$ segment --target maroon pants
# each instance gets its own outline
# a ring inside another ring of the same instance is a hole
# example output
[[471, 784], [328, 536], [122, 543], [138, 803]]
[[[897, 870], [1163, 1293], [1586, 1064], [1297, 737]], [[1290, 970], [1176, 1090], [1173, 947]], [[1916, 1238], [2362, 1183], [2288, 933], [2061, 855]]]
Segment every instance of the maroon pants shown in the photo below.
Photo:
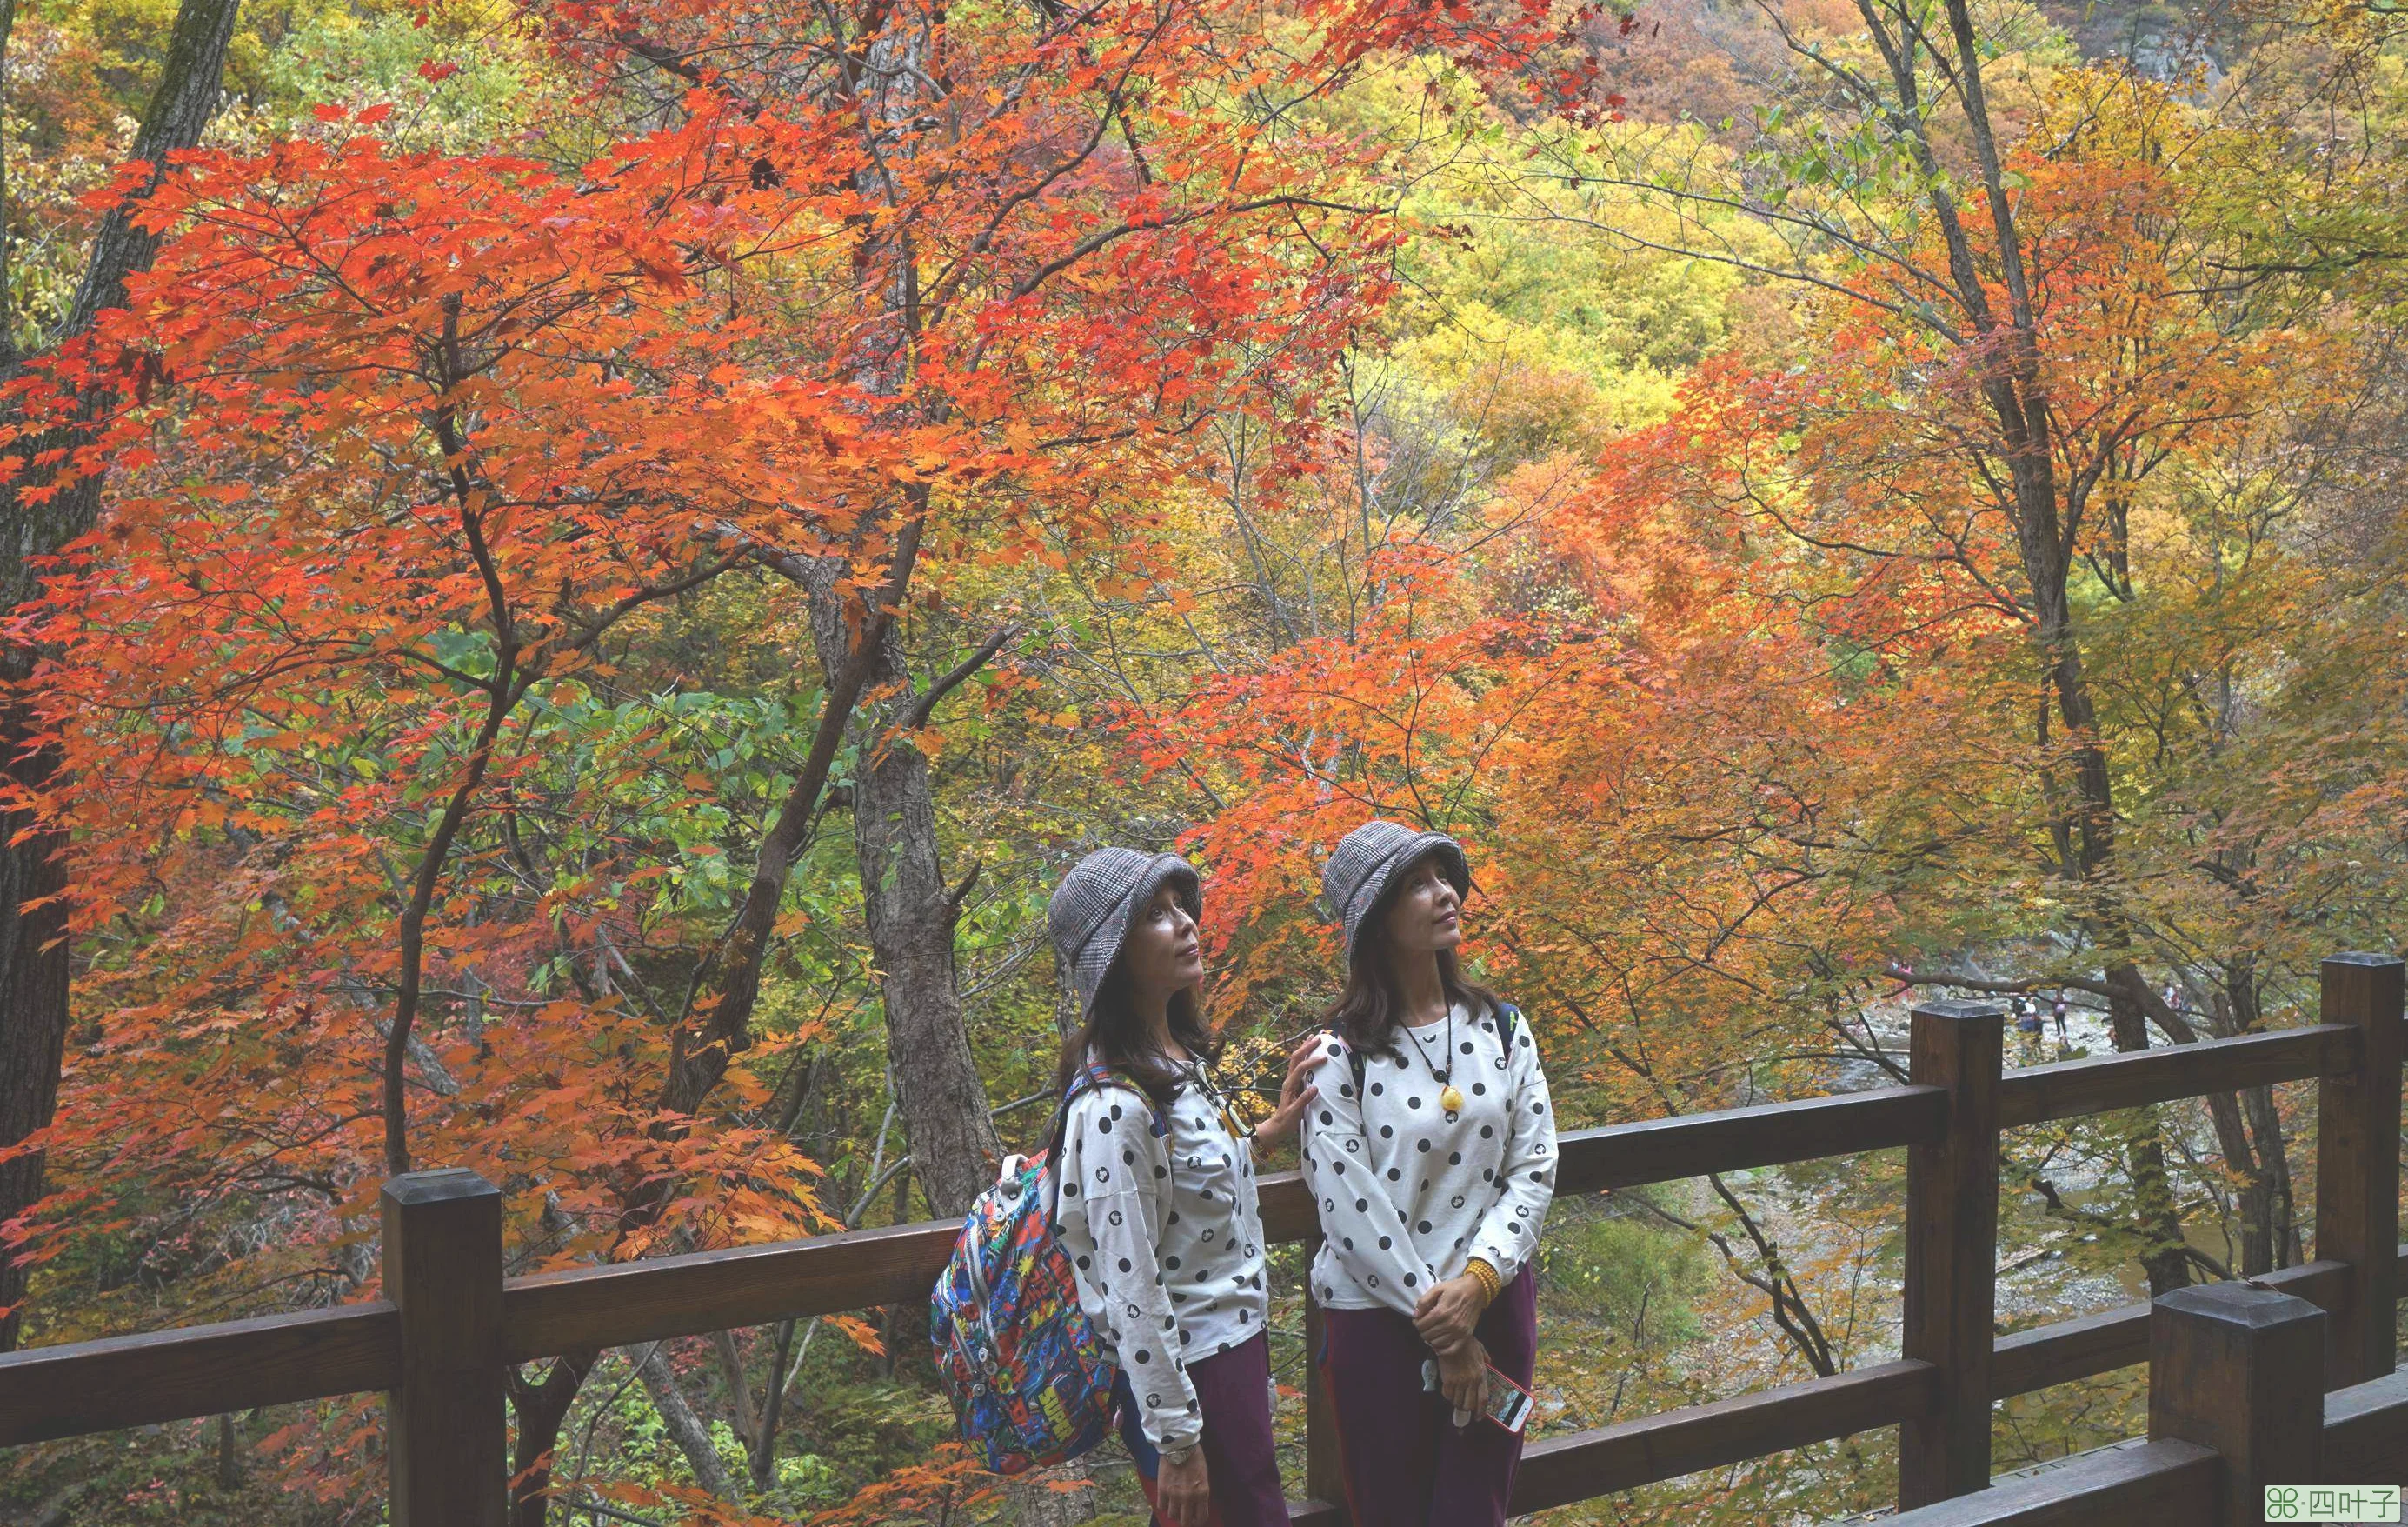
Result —
[[[1321, 1367], [1336, 1418], [1351, 1520], [1360, 1527], [1502, 1527], [1524, 1441], [1479, 1417], [1458, 1431], [1444, 1395], [1424, 1390], [1422, 1365], [1431, 1355], [1406, 1316], [1383, 1308], [1325, 1310]], [[1532, 1380], [1536, 1346], [1535, 1283], [1526, 1267], [1484, 1313], [1474, 1329], [1495, 1368], [1526, 1388]]]
[[[1211, 1511], [1207, 1527], [1286, 1527], [1289, 1520], [1274, 1451], [1267, 1336], [1257, 1335], [1239, 1347], [1186, 1364], [1186, 1374], [1196, 1391], [1203, 1423], [1201, 1449], [1206, 1460]], [[1118, 1384], [1120, 1432], [1135, 1463], [1149, 1505], [1155, 1504], [1159, 1455], [1142, 1433], [1134, 1399], [1124, 1374]]]

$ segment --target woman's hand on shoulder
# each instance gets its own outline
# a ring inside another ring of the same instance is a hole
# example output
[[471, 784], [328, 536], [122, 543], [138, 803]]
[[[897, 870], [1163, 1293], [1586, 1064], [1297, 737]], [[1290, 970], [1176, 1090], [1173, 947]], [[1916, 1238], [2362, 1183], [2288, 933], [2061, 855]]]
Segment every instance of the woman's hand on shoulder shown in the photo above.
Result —
[[1257, 1124], [1254, 1132], [1256, 1143], [1269, 1145], [1294, 1132], [1305, 1108], [1320, 1095], [1317, 1087], [1308, 1085], [1307, 1079], [1320, 1063], [1326, 1046], [1324, 1033], [1309, 1033], [1291, 1050], [1278, 1106], [1272, 1114]]

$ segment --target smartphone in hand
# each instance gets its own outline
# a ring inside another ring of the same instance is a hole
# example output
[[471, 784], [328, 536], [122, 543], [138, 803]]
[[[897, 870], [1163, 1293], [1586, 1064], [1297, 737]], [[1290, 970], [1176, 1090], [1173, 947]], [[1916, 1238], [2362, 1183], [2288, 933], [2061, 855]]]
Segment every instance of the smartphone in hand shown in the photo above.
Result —
[[1486, 1391], [1486, 1418], [1510, 1434], [1521, 1434], [1534, 1407], [1534, 1398], [1529, 1392], [1490, 1365]]
[[[1522, 1434], [1536, 1403], [1529, 1391], [1488, 1363], [1484, 1418], [1509, 1433]], [[1437, 1392], [1440, 1389], [1438, 1364], [1435, 1360], [1426, 1360], [1423, 1365], [1423, 1390], [1426, 1393]], [[1458, 1412], [1458, 1425], [1463, 1424], [1463, 1414]]]

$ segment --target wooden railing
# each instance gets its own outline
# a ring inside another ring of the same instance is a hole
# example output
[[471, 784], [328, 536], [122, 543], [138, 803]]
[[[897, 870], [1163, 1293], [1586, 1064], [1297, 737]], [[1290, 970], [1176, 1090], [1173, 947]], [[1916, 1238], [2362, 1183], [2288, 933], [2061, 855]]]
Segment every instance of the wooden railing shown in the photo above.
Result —
[[[2393, 1505], [2408, 1477], [2408, 1382], [2398, 1373], [2327, 1393], [2334, 1323], [2323, 1309], [2299, 1297], [2249, 1282], [2183, 1289], [2159, 1298], [2147, 1313], [2151, 1372], [2148, 1438], [2143, 1446], [2108, 1448], [1893, 1517], [1894, 1527], [2060, 1527], [2071, 1524], [2125, 1527], [2138, 1510], [2158, 1522], [2233, 1527], [2276, 1520], [2384, 1520], [2369, 1487], [2386, 1488]], [[2318, 1500], [2317, 1485], [2344, 1487]]]
[[[2318, 1390], [2365, 1385], [2393, 1373], [2399, 1230], [2402, 963], [2391, 958], [2345, 954], [2324, 961], [2318, 1026], [2001, 1073], [2002, 1011], [1995, 1004], [1936, 1001], [1913, 1011], [1908, 1086], [1564, 1134], [1557, 1193], [1565, 1196], [1886, 1148], [1908, 1149], [1903, 1330], [1899, 1360], [1532, 1444], [1521, 1466], [1512, 1508], [1525, 1513], [1889, 1425], [1900, 1427], [1899, 1505], [1910, 1509], [1986, 1490], [1992, 1401], [2154, 1359], [2152, 1306], [2141, 1304], [1998, 1338], [1993, 1319], [2000, 1131], [2264, 1083], [2318, 1080], [2315, 1260], [2256, 1280], [2256, 1290], [2320, 1309]], [[505, 1470], [504, 1376], [508, 1365], [554, 1355], [926, 1299], [957, 1231], [939, 1222], [505, 1279], [498, 1192], [472, 1173], [430, 1171], [394, 1180], [382, 1191], [384, 1302], [24, 1351], [0, 1358], [0, 1447], [360, 1391], [388, 1394], [391, 1520], [399, 1527], [500, 1527]], [[1306, 1492], [1294, 1520], [1321, 1527], [1340, 1522], [1333, 1430], [1312, 1365], [1308, 1363]], [[2337, 1456], [2381, 1461], [2408, 1456], [2408, 1423], [2373, 1400], [2353, 1412], [2339, 1398]], [[1309, 1198], [1294, 1173], [1261, 1179], [1263, 1220], [1274, 1242], [1311, 1241], [1316, 1230]], [[2217, 1445], [2167, 1435], [2144, 1475], [2210, 1479]], [[2138, 1487], [2101, 1478], [2100, 1503]], [[1319, 1312], [1307, 1304], [1307, 1343], [1319, 1340]]]

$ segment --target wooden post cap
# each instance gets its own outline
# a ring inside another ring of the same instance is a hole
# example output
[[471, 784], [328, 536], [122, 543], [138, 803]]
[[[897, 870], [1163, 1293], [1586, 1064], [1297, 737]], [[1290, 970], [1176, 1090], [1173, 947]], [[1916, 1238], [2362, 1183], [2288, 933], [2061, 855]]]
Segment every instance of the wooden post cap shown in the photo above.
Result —
[[2224, 1467], [2222, 1527], [2258, 1523], [2265, 1486], [2320, 1482], [2326, 1314], [2302, 1299], [2247, 1283], [2221, 1283], [2176, 1289], [2155, 1300], [2151, 1313], [2150, 1437], [2209, 1447], [2221, 1456]]
[[2326, 1318], [2322, 1309], [2308, 1301], [2254, 1282], [2239, 1281], [2196, 1285], [2170, 1291], [2155, 1300], [2155, 1308], [2177, 1315], [2263, 1331], [2297, 1321], [2317, 1322]]
[[2006, 1012], [2004, 1005], [1996, 1001], [1947, 1000], [1919, 1002], [1912, 1010], [1913, 1015], [1955, 1021], [2002, 1020]]
[[390, 1178], [382, 1185], [381, 1195], [405, 1207], [465, 1199], [486, 1197], [499, 1198], [499, 1189], [473, 1170], [454, 1168], [415, 1172]]

